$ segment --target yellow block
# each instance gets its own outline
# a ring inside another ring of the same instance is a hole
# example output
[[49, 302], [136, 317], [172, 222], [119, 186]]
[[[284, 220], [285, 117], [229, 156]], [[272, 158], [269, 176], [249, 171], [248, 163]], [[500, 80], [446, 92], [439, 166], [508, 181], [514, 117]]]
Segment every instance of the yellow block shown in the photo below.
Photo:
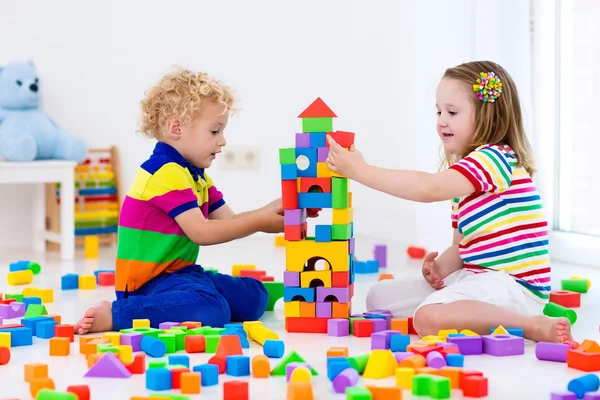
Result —
[[492, 333], [492, 335], [507, 335], [508, 333], [508, 331], [501, 325], [499, 325]]
[[431, 343], [446, 342], [446, 338], [434, 335], [427, 335], [429, 336], [422, 337], [421, 341], [427, 343]]
[[317, 165], [317, 177], [331, 177], [332, 172], [329, 168], [325, 162], [318, 162]]
[[33, 273], [30, 269], [26, 270], [10, 272], [7, 274], [7, 278], [8, 284], [12, 286], [24, 284], [30, 284], [33, 279]]
[[99, 236], [95, 235], [84, 236], [84, 258], [89, 259], [97, 259], [99, 255]]
[[119, 353], [118, 351], [118, 356], [121, 361], [125, 364], [129, 364], [133, 362], [133, 355], [132, 346], [128, 345], [119, 345], [117, 346]]
[[348, 201], [348, 207], [351, 208], [353, 207], [352, 194], [352, 192], [348, 192], [348, 198], [347, 203]]
[[288, 302], [284, 302], [284, 316], [287, 317], [300, 317], [300, 301], [292, 301]]
[[311, 380], [311, 372], [308, 368], [304, 367], [300, 366], [302, 367], [298, 367], [293, 370], [290, 376], [290, 381], [288, 382], [310, 382]]
[[35, 287], [27, 287], [22, 290], [22, 293], [24, 297], [38, 297], [38, 289]]
[[275, 246], [280, 247], [284, 247], [286, 242], [284, 235], [276, 235], [275, 238]]
[[318, 279], [322, 281], [324, 286], [328, 288], [332, 287], [332, 272], [328, 270], [323, 271], [306, 271], [300, 273], [301, 288], [309, 288], [310, 284], [313, 280]]
[[308, 260], [315, 258], [325, 258], [329, 263], [333, 272], [342, 272], [349, 271], [349, 264], [350, 258], [348, 252], [348, 241], [316, 242], [313, 240], [304, 240], [302, 241], [288, 241], [286, 244], [286, 270], [294, 272], [304, 272], [304, 266]]
[[339, 209], [333, 209], [332, 214], [332, 224], [348, 224], [352, 222], [353, 222], [353, 208], [349, 207], [351, 208]]
[[465, 335], [466, 336], [481, 336], [476, 333], [470, 330], [466, 329], [461, 331], [460, 332], [460, 333]]
[[54, 299], [54, 289], [48, 288], [39, 288], [41, 289], [37, 289], [37, 297], [41, 298], [42, 303], [52, 303]]
[[369, 379], [381, 379], [393, 376], [398, 366], [398, 364], [394, 356], [390, 350], [383, 350], [377, 349], [372, 351], [363, 374], [363, 377]]
[[260, 321], [246, 321], [244, 322], [243, 323], [243, 328], [246, 333], [247, 336], [250, 337], [250, 330], [253, 325], [262, 325], [262, 322]]
[[102, 337], [102, 338], [110, 340], [111, 344], [112, 344], [115, 346], [120, 346], [120, 339], [121, 333], [117, 332], [106, 332]]
[[150, 328], [150, 320], [148, 319], [134, 319], [132, 322], [132, 328]]
[[256, 270], [256, 265], [248, 264], [234, 264], [232, 267], [232, 276], [240, 276], [240, 271], [243, 270]]
[[80, 275], [78, 278], [78, 283], [79, 289], [95, 289], [96, 287], [96, 277], [93, 275]]
[[396, 380], [396, 385], [404, 389], [412, 389], [412, 379], [415, 374], [415, 369], [411, 368], [399, 367], [401, 368], [396, 368], [395, 372]]
[[449, 334], [458, 334], [458, 331], [455, 329], [451, 329], [447, 330], [439, 330], [437, 336], [441, 337], [445, 339], [447, 338]]
[[588, 279], [577, 276], [571, 276], [570, 279], [581, 280], [586, 280], [587, 282], [588, 290], [591, 286], [591, 281]]
[[11, 340], [11, 333], [9, 332], [0, 332], [0, 347], [10, 348]]
[[253, 324], [249, 326], [250, 336], [253, 340], [262, 345], [264, 345], [265, 340], [279, 340], [279, 336], [274, 332], [260, 324]]

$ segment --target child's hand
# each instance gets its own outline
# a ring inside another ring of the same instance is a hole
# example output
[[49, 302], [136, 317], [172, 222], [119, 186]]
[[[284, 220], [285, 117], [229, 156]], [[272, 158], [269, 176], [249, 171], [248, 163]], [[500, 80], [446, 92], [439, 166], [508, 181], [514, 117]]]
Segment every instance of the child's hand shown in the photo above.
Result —
[[280, 233], [284, 232], [284, 221], [283, 210], [282, 208], [281, 213], [276, 210], [266, 211], [266, 210], [260, 213], [261, 222], [261, 226], [260, 231], [267, 233]]
[[422, 273], [424, 277], [427, 281], [434, 289], [438, 290], [444, 287], [444, 283], [439, 273], [437, 265], [435, 259], [438, 255], [437, 251], [427, 254], [424, 260], [422, 268]]
[[268, 204], [262, 208], [262, 211], [271, 212], [276, 212], [281, 215], [284, 213], [282, 203], [282, 199], [281, 197], [277, 199]]
[[364, 159], [361, 153], [352, 145], [348, 152], [329, 135], [327, 135], [327, 139], [330, 149], [326, 162], [329, 168], [333, 171], [351, 179], [355, 177], [357, 172], [364, 168], [367, 164]]

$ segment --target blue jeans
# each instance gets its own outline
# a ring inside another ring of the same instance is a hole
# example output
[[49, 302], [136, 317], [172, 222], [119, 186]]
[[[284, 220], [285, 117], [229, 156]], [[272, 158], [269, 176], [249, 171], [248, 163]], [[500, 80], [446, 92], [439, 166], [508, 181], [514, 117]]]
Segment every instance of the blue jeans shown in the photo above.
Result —
[[261, 281], [248, 277], [233, 277], [229, 275], [204, 271], [203, 267], [196, 265], [191, 265], [175, 272], [157, 276], [135, 291], [126, 294], [112, 303], [113, 325], [116, 331], [132, 327], [132, 319], [149, 319], [151, 327], [156, 328], [163, 322], [175, 322], [196, 321], [201, 322], [203, 326], [222, 327], [227, 323], [258, 320], [265, 312], [268, 301], [268, 293]]

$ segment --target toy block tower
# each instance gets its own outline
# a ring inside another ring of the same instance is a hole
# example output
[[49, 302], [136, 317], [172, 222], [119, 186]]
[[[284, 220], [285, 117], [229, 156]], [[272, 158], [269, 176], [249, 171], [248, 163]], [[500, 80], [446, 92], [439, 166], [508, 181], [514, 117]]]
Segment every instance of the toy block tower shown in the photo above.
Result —
[[[346, 149], [354, 143], [354, 132], [333, 131], [333, 119], [338, 116], [318, 97], [314, 102], [299, 115], [302, 120], [302, 132], [295, 135], [295, 147], [279, 149], [285, 226], [284, 234], [286, 242], [286, 270], [284, 274], [284, 310], [287, 332], [327, 333], [327, 320], [334, 318], [349, 318], [354, 278], [353, 256], [354, 250], [352, 201], [347, 178], [331, 171], [325, 162], [329, 151], [326, 135], [330, 135]], [[332, 208], [332, 224], [315, 226], [315, 237], [307, 237], [307, 209], [321, 209]]]

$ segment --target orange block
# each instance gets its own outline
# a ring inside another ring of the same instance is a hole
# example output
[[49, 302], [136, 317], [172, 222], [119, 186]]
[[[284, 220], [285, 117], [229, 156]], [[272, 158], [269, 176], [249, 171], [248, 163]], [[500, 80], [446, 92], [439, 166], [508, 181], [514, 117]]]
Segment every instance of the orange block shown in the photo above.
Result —
[[88, 369], [92, 367], [104, 354], [98, 353], [90, 353], [92, 354], [88, 354], [86, 359], [87, 363]]
[[49, 317], [52, 317], [55, 322], [59, 325], [61, 324], [61, 316], [59, 315], [52, 315]]
[[300, 302], [300, 317], [315, 317], [316, 315], [316, 303], [306, 302]]
[[70, 354], [70, 337], [54, 337], [49, 340], [49, 354], [52, 356], [66, 356]]
[[30, 382], [36, 379], [41, 378], [48, 378], [48, 365], [41, 363], [30, 363], [24, 365], [24, 376], [26, 382]]
[[220, 337], [217, 349], [216, 355], [224, 359], [230, 355], [243, 355], [240, 338], [238, 335], [224, 335]]
[[110, 344], [110, 339], [105, 339], [98, 337], [79, 337], [80, 345], [80, 353], [87, 355], [92, 354], [97, 352], [97, 344]]
[[600, 345], [596, 342], [592, 340], [587, 340], [586, 338], [577, 349], [587, 353], [600, 353]]
[[582, 371], [591, 372], [600, 371], [600, 353], [586, 353], [578, 349], [576, 350], [569, 350], [567, 354], [567, 367], [577, 369]]
[[366, 388], [370, 392], [372, 396], [372, 400], [402, 400], [402, 388], [398, 387], [387, 387], [371, 386], [367, 385]]
[[415, 373], [416, 375], [421, 374], [439, 375], [440, 374], [438, 369], [433, 368], [429, 367], [425, 367], [421, 368], [416, 368]]
[[446, 366], [441, 368], [439, 372], [441, 376], [449, 378], [451, 382], [451, 387], [454, 388], [460, 388], [460, 377], [462, 369], [463, 368]]
[[301, 381], [294, 382], [289, 382], [287, 389], [287, 400], [313, 400], [313, 395], [311, 382]]
[[422, 368], [426, 367], [427, 362], [425, 357], [419, 354], [415, 354], [414, 356], [411, 356], [403, 360], [399, 363], [399, 367], [411, 368], [415, 369]]
[[404, 318], [392, 318], [391, 321], [390, 330], [397, 331], [398, 331], [404, 334], [409, 334], [408, 325], [408, 319]]
[[346, 347], [331, 347], [327, 352], [327, 358], [332, 357], [348, 357], [348, 348]]
[[184, 326], [188, 328], [188, 330], [199, 328], [202, 326], [201, 322], [193, 321], [188, 321], [181, 323], [180, 326]]
[[332, 305], [332, 318], [348, 318], [349, 314], [349, 303], [343, 303], [333, 302]]
[[268, 378], [270, 375], [270, 363], [268, 357], [265, 355], [259, 354], [252, 358], [251, 365], [252, 375], [256, 378]]
[[180, 377], [180, 385], [182, 394], [199, 394], [201, 391], [201, 378], [199, 372], [183, 372]]
[[385, 280], [390, 280], [394, 279], [393, 274], [387, 273], [384, 273], [380, 274], [378, 281]]
[[55, 390], [55, 385], [53, 379], [46, 377], [44, 378], [39, 378], [35, 379], [30, 382], [30, 392], [33, 398], [36, 398], [37, 395], [40, 390], [45, 389]]

